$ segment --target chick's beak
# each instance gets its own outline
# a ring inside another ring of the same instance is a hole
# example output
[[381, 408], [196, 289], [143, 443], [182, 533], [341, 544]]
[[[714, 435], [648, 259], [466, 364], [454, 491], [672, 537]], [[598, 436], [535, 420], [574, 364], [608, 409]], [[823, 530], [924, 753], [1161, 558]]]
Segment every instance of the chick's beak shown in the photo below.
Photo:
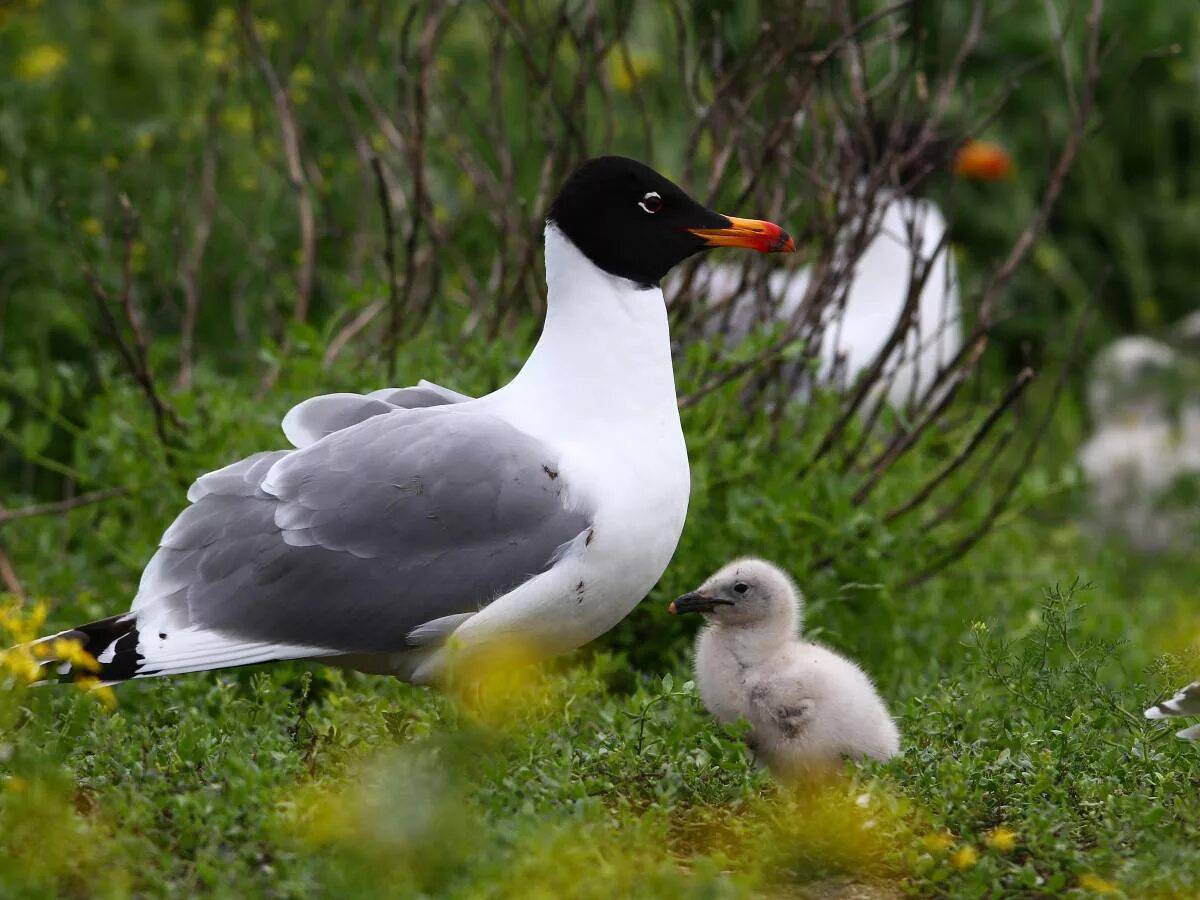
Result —
[[959, 149], [955, 157], [954, 166], [954, 173], [961, 177], [985, 181], [997, 181], [1010, 176], [1014, 172], [1015, 168], [1011, 155], [1002, 147], [992, 142], [977, 140], [970, 140]]
[[682, 595], [668, 605], [668, 612], [672, 614], [683, 614], [693, 612], [711, 612], [719, 605], [733, 605], [731, 601], [721, 599], [708, 596], [699, 592], [693, 592]]
[[740, 247], [756, 250], [763, 253], [782, 252], [795, 252], [794, 242], [790, 235], [779, 226], [767, 221], [726, 216], [728, 227], [686, 229], [691, 233], [702, 238], [708, 247]]

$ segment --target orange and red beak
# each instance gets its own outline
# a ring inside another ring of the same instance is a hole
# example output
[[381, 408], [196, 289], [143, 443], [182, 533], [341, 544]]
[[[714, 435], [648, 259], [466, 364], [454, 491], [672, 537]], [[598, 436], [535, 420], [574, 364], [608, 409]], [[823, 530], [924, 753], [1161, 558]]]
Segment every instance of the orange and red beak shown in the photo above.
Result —
[[766, 221], [725, 216], [730, 226], [722, 228], [708, 228], [686, 229], [691, 233], [703, 239], [708, 247], [738, 247], [756, 250], [763, 253], [784, 252], [795, 252], [794, 240], [779, 225]]
[[1012, 157], [999, 145], [992, 142], [972, 139], [966, 142], [957, 152], [954, 162], [954, 173], [961, 177], [987, 181], [997, 181], [1011, 176], [1015, 169]]

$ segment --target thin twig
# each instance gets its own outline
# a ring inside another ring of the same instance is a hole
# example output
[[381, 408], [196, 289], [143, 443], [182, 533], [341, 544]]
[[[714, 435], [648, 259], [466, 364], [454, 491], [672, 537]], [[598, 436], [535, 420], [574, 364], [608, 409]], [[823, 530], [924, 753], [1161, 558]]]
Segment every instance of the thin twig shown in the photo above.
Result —
[[201, 155], [198, 212], [192, 230], [192, 239], [182, 263], [179, 276], [184, 295], [185, 307], [180, 330], [179, 365], [176, 387], [187, 390], [192, 385], [194, 358], [194, 339], [201, 300], [199, 281], [200, 272], [211, 233], [216, 207], [216, 178], [219, 136], [220, 132], [218, 118], [224, 81], [208, 109], [205, 139]]
[[1079, 318], [1068, 359], [1062, 367], [1043, 416], [1026, 445], [1025, 451], [1008, 480], [981, 520], [967, 533], [949, 547], [931, 563], [904, 581], [901, 588], [908, 589], [918, 586], [963, 557], [991, 531], [993, 525], [1006, 508], [1025, 475], [1053, 418], [1073, 365], [1078, 356], [1090, 317], [1091, 306]]
[[[7, 591], [15, 595], [23, 602], [26, 598], [26, 593], [2, 542], [0, 542], [0, 581]], [[0, 505], [0, 514], [5, 509]]]
[[973, 455], [995, 425], [1012, 406], [1035, 377], [1035, 372], [1027, 366], [1019, 373], [1003, 396], [976, 430], [960, 451], [906, 501], [889, 510], [884, 516], [884, 523], [890, 523], [923, 504], [937, 489]]
[[114, 301], [93, 269], [85, 262], [82, 267], [82, 272], [98, 308], [103, 326], [130, 373], [151, 406], [159, 442], [170, 457], [171, 440], [168, 434], [168, 425], [180, 431], [186, 430], [185, 424], [174, 408], [159, 392], [149, 359], [148, 340], [133, 293], [132, 261], [134, 244], [136, 237], [136, 214], [128, 198], [123, 194], [119, 197], [123, 213], [123, 227], [122, 284], [119, 302], [131, 338], [127, 341], [113, 313]]
[[118, 487], [93, 491], [60, 501], [38, 504], [12, 509], [0, 506], [0, 525], [16, 520], [47, 515], [57, 515], [123, 495], [128, 492], [126, 488]]
[[395, 228], [391, 208], [391, 202], [381, 163], [377, 155], [372, 155], [371, 166], [374, 176], [383, 225], [383, 252], [388, 282], [389, 325], [386, 336], [385, 344], [388, 374], [389, 380], [394, 380], [399, 339], [401, 316], [401, 301], [398, 288], [395, 252]]

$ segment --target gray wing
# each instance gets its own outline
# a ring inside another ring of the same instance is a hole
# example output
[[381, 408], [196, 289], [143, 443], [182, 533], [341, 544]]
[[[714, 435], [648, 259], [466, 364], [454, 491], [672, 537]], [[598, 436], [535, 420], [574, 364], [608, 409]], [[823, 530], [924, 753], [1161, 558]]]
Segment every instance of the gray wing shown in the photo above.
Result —
[[[171, 524], [145, 573], [133, 611], [143, 617], [250, 643], [290, 644], [348, 652], [389, 652], [412, 646], [409, 636], [420, 626], [475, 611], [551, 566], [558, 550], [590, 527], [591, 511], [567, 505], [568, 486], [558, 474], [557, 458], [545, 445], [498, 418], [451, 405], [377, 415], [300, 450], [259, 454], [201, 478], [189, 493], [196, 500]], [[166, 625], [160, 641], [148, 641], [146, 668], [172, 668]], [[417, 630], [418, 645], [439, 629]]]
[[398, 408], [410, 409], [427, 408], [464, 402], [472, 398], [422, 379], [417, 386], [401, 388], [386, 388], [366, 394], [337, 393], [312, 397], [296, 405], [283, 417], [282, 428], [289, 441], [298, 448], [303, 448], [332, 433], [351, 426], [372, 417], [394, 411]]
[[371, 392], [368, 396], [405, 408], [421, 408], [465, 402], [475, 398], [468, 395], [457, 392], [421, 378], [416, 386], [401, 388], [386, 388]]

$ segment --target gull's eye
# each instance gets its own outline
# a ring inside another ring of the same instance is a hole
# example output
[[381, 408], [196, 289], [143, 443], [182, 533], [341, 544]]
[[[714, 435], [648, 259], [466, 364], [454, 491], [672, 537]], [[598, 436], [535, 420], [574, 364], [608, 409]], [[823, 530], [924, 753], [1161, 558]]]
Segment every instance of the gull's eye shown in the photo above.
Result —
[[745, 594], [748, 590], [748, 584], [741, 582], [736, 582], [733, 587], [733, 590], [738, 594]]
[[646, 193], [638, 203], [642, 210], [650, 214], [657, 213], [662, 207], [662, 197], [656, 192], [652, 191]]

